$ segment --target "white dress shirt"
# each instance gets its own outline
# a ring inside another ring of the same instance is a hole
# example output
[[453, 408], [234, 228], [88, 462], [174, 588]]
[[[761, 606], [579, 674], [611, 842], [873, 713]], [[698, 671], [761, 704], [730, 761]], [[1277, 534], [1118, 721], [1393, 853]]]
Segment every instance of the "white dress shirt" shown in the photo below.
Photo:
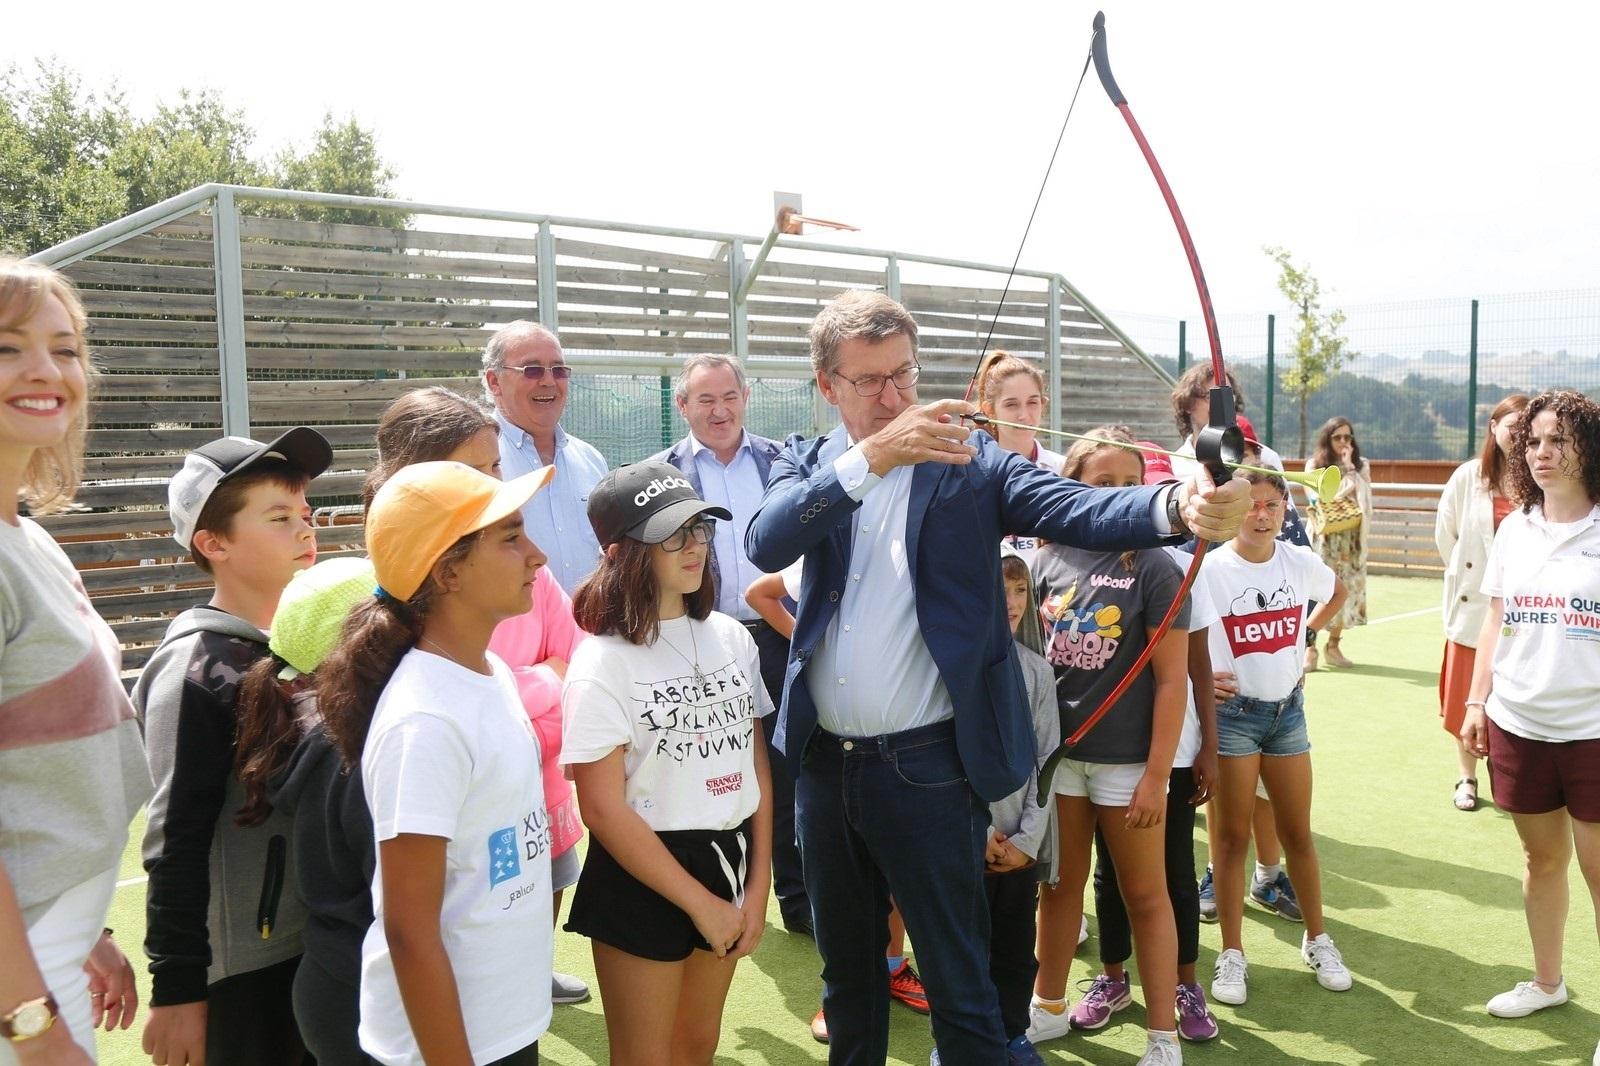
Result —
[[763, 573], [749, 562], [744, 547], [746, 530], [764, 495], [764, 486], [746, 433], [742, 435], [738, 449], [727, 465], [722, 464], [715, 452], [690, 433], [688, 440], [700, 483], [702, 498], [708, 503], [726, 508], [733, 516], [732, 521], [717, 521], [714, 544], [719, 583], [716, 610], [742, 621], [758, 619], [759, 615], [745, 602], [744, 591]]
[[[596, 448], [556, 427], [555, 474], [550, 484], [522, 507], [526, 533], [548, 558], [547, 567], [569, 596], [597, 566], [601, 550], [586, 511], [590, 492], [607, 470], [606, 460]], [[532, 436], [509, 421], [497, 410], [502, 477], [508, 481], [541, 468], [545, 465]]]

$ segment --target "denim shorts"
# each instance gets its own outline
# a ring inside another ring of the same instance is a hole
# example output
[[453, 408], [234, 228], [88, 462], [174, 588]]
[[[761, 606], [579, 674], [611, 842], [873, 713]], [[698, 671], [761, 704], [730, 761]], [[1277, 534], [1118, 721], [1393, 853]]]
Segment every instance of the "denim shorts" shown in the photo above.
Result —
[[1220, 756], [1234, 757], [1261, 754], [1271, 756], [1292, 756], [1309, 752], [1311, 748], [1305, 720], [1303, 688], [1298, 686], [1290, 695], [1280, 700], [1266, 700], [1237, 696], [1218, 703], [1216, 709]]

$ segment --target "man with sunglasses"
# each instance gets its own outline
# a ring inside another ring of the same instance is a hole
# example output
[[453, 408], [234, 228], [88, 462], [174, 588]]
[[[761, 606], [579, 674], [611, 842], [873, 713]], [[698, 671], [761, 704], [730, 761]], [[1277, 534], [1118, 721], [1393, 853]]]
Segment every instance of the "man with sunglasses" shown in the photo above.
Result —
[[559, 338], [545, 326], [520, 319], [501, 328], [489, 339], [482, 356], [485, 389], [498, 421], [502, 476], [508, 480], [553, 464], [557, 470], [548, 488], [534, 497], [523, 509], [526, 532], [547, 556], [550, 573], [570, 596], [597, 565], [600, 549], [586, 514], [590, 491], [608, 469], [605, 459], [595, 447], [567, 433], [559, 424], [566, 405], [572, 368], [565, 362]]
[[[690, 431], [683, 439], [651, 458], [679, 468], [701, 498], [728, 510], [733, 518], [718, 525], [708, 564], [717, 586], [716, 610], [740, 621], [750, 632], [758, 648], [763, 681], [776, 708], [789, 652], [789, 640], [762, 619], [745, 600], [744, 591], [763, 574], [746, 557], [744, 533], [760, 504], [774, 459], [783, 450], [780, 442], [747, 432], [744, 421], [751, 390], [739, 359], [725, 354], [697, 354], [686, 357], [675, 383], [675, 402]], [[772, 743], [776, 713], [763, 723], [768, 749], [773, 795], [773, 885], [786, 929], [811, 936], [812, 917], [804, 886], [794, 831], [793, 779]]]
[[954, 1066], [995, 1066], [1040, 1060], [1030, 1047], [1008, 1048], [989, 965], [989, 914], [983, 878], [989, 804], [1021, 788], [1038, 757], [1022, 674], [1010, 632], [1000, 569], [1000, 538], [1014, 532], [1093, 549], [1120, 550], [1160, 545], [1192, 531], [1215, 542], [1234, 536], [1250, 502], [1248, 483], [1236, 479], [1215, 487], [1203, 469], [1185, 484], [1097, 490], [1046, 471], [960, 423], [978, 408], [960, 399], [918, 405], [917, 324], [905, 308], [881, 293], [852, 290], [822, 309], [810, 329], [812, 363], [821, 395], [839, 409], [842, 425], [816, 440], [793, 440], [773, 464], [764, 500], [747, 530], [747, 552], [754, 564], [773, 573], [804, 557], [802, 587], [776, 742], [796, 776], [796, 820], [823, 971], [831, 1064], [882, 1064], [887, 1054], [889, 980], [881, 959], [891, 892], [918, 952], [939, 1059]]

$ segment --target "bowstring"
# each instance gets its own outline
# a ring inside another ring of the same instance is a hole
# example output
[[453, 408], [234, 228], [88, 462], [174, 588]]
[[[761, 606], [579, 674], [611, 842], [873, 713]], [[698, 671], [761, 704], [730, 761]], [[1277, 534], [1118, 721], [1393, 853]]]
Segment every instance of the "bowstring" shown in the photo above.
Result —
[[1005, 280], [1000, 298], [979, 354], [978, 360], [964, 395], [965, 400], [970, 401], [973, 389], [996, 330], [1012, 283], [1015, 277], [1038, 211], [1084, 81], [1093, 59], [1093, 44], [1098, 34], [1097, 29], [1091, 39], [1082, 70], [1061, 126], [1015, 255]]

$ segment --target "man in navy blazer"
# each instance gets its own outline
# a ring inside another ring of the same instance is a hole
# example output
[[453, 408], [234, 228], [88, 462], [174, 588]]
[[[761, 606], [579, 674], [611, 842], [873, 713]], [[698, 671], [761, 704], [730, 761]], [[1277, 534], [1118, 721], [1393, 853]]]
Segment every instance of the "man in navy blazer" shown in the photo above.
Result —
[[748, 558], [769, 573], [805, 557], [798, 616], [785, 678], [776, 742], [796, 775], [796, 817], [805, 877], [822, 953], [831, 1064], [884, 1063], [887, 1052], [888, 976], [882, 962], [891, 892], [918, 952], [940, 1059], [948, 1064], [1005, 1066], [1009, 1053], [988, 964], [988, 913], [983, 881], [989, 802], [1017, 790], [1037, 757], [1024, 687], [1006, 616], [999, 557], [1001, 536], [1017, 532], [1104, 551], [1157, 546], [1190, 533], [1225, 541], [1237, 531], [1249, 503], [1248, 486], [1237, 479], [1215, 487], [1203, 471], [1190, 484], [1095, 490], [1041, 469], [959, 424], [976, 407], [959, 400], [916, 405], [917, 325], [905, 308], [880, 293], [848, 291], [819, 313], [811, 328], [811, 356], [819, 390], [839, 409], [842, 426], [816, 440], [792, 439], [772, 466], [763, 503], [746, 532]]
[[[744, 598], [745, 589], [763, 573], [751, 564], [745, 552], [744, 532], [759, 506], [773, 461], [783, 449], [779, 442], [747, 432], [745, 420], [750, 391], [740, 360], [723, 354], [688, 355], [676, 379], [674, 400], [689, 429], [688, 435], [651, 459], [666, 462], [682, 471], [701, 498], [730, 510], [733, 520], [719, 525], [710, 549], [709, 572], [717, 585], [716, 609], [743, 622], [757, 644], [763, 680], [776, 707], [780, 699], [783, 674], [789, 651], [789, 639], [758, 616]], [[794, 777], [773, 744], [776, 713], [763, 722], [771, 769], [773, 834], [772, 841], [773, 886], [786, 929], [812, 936], [813, 924], [794, 833]]]

